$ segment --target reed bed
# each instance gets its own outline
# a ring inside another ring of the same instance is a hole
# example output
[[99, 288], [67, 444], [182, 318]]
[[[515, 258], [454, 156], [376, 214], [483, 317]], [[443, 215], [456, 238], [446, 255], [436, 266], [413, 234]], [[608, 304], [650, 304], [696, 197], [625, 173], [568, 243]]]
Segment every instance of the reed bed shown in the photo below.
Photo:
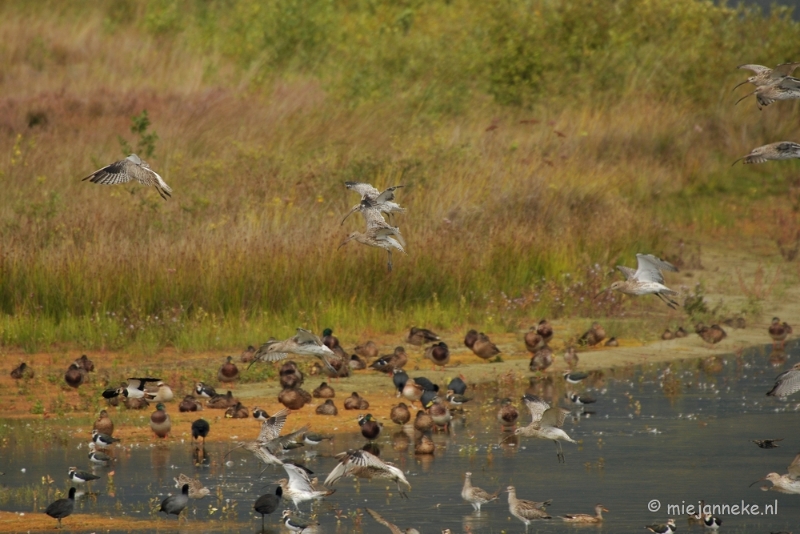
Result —
[[[485, 322], [508, 331], [535, 314], [615, 315], [622, 311], [617, 300], [591, 300], [617, 262], [631, 263], [636, 252], [647, 251], [675, 258], [678, 242], [755, 218], [749, 207], [786, 202], [787, 179], [798, 166], [791, 163], [744, 169], [729, 163], [759, 144], [792, 137], [797, 107], [780, 102], [759, 113], [751, 100], [734, 107], [730, 88], [748, 75], [733, 68], [741, 62], [777, 63], [795, 59], [784, 36], [799, 29], [784, 10], [767, 15], [694, 1], [603, 2], [495, 2], [365, 3], [130, 0], [126, 2], [7, 2], [0, 14], [0, 184], [0, 344], [35, 350], [65, 342], [87, 348], [206, 349], [291, 333], [297, 325], [392, 332], [417, 323], [443, 328]], [[357, 214], [340, 226], [341, 218], [359, 199], [341, 184], [348, 180], [403, 186], [397, 198], [409, 211], [395, 218], [409, 244], [408, 255], [395, 258], [395, 272], [386, 274], [386, 253], [352, 243], [337, 249], [346, 235], [364, 225]], [[139, 185], [104, 187], [80, 181], [92, 171], [125, 155], [123, 144], [139, 151], [175, 190], [169, 202]], [[151, 124], [132, 133], [132, 120], [146, 110]]]

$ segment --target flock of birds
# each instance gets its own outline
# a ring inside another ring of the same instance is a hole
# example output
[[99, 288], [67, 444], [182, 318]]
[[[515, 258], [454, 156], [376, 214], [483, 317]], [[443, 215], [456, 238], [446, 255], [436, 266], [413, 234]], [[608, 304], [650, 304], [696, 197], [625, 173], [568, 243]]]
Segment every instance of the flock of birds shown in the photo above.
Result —
[[[270, 416], [256, 406], [251, 415], [264, 422], [256, 439], [235, 444], [267, 466], [282, 467], [287, 476], [279, 481], [275, 491], [257, 498], [253, 509], [264, 517], [280, 509], [284, 499], [292, 502], [297, 512], [301, 504], [330, 497], [338, 480], [349, 477], [394, 481], [402, 498], [412, 488], [401, 469], [380, 459], [372, 447], [345, 451], [336, 456], [339, 461], [320, 487], [305, 466], [280, 458], [284, 451], [301, 444], [314, 446], [331, 437], [311, 432], [307, 427], [281, 435], [290, 410], [298, 410], [314, 398], [326, 399], [317, 409], [317, 414], [337, 416], [333, 390], [325, 381], [311, 395], [300, 387], [305, 377], [296, 364], [288, 360], [280, 366], [279, 379], [283, 388], [278, 399], [286, 408]], [[460, 377], [448, 383], [446, 396], [439, 396], [440, 387], [423, 377], [410, 378], [403, 369], [409, 357], [401, 346], [390, 354], [378, 357], [377, 346], [371, 342], [357, 348], [349, 357], [328, 328], [321, 337], [299, 327], [295, 336], [285, 340], [271, 339], [257, 349], [249, 347], [244, 360], [251, 363], [284, 361], [290, 354], [316, 357], [318, 370], [333, 379], [347, 377], [353, 369], [365, 369], [368, 359], [376, 358], [368, 367], [387, 374], [400, 397], [420, 405], [413, 422], [410, 408], [402, 401], [391, 409], [390, 419], [400, 425], [413, 424], [417, 454], [431, 454], [435, 448], [427, 433], [436, 428], [447, 428], [455, 411], [471, 399], [465, 396], [467, 386]], [[368, 183], [345, 182], [346, 188], [359, 194], [362, 200], [347, 213], [341, 224], [354, 212], [360, 212], [366, 224], [365, 232], [351, 232], [339, 247], [353, 241], [388, 251], [388, 271], [392, 271], [392, 250], [405, 253], [406, 243], [398, 228], [383, 218], [407, 211], [394, 201], [399, 184], [380, 191]], [[138, 377], [102, 392], [109, 404], [138, 409], [157, 403], [149, 423], [154, 435], [163, 438], [171, 432], [172, 425], [164, 404], [175, 398], [169, 386], [158, 378]], [[651, 254], [637, 254], [637, 269], [618, 265], [626, 280], [616, 282], [595, 297], [611, 290], [634, 296], [653, 294], [674, 310], [680, 306], [673, 298], [679, 294], [666, 286], [662, 271], [677, 272], [677, 267]], [[561, 442], [577, 443], [561, 428], [569, 411], [528, 393], [523, 398], [531, 419], [504, 439], [515, 436], [554, 441], [559, 462], [565, 461]], [[800, 79], [790, 76], [800, 63], [786, 63], [772, 69], [758, 65], [739, 66], [755, 73], [744, 82], [755, 85], [754, 95], [759, 109], [776, 101], [800, 98]], [[173, 191], [145, 161], [134, 154], [100, 169], [83, 179], [106, 186], [134, 181], [154, 187], [165, 200]], [[227, 418], [249, 417], [249, 410], [228, 391], [225, 395], [200, 382], [192, 395], [185, 396], [178, 407], [182, 412], [203, 409], [198, 397], [205, 398], [207, 407], [225, 409]], [[532, 354], [529, 366], [532, 371], [543, 371], [553, 364], [554, 354], [548, 345], [554, 330], [545, 319], [525, 333], [525, 347]], [[104, 409], [95, 423], [89, 447], [89, 462], [105, 466], [112, 458], [104, 452], [120, 440], [113, 437], [114, 426]], [[180, 493], [165, 498], [159, 507], [162, 512], [179, 516], [193, 498], [202, 498], [210, 492], [197, 480], [181, 475], [175, 480]], [[517, 498], [515, 486], [507, 486], [509, 512], [528, 527], [532, 520], [552, 519], [547, 510], [552, 501], [537, 502]], [[429, 344], [424, 354], [436, 366], [445, 367], [450, 361], [449, 347], [431, 330], [413, 327], [406, 340], [417, 346]], [[747, 164], [800, 157], [800, 143], [780, 142], [758, 147], [739, 160]], [[483, 505], [499, 499], [499, 490], [491, 494], [472, 484], [472, 473], [466, 472], [461, 497], [479, 513]], [[485, 334], [470, 329], [463, 343], [484, 361], [496, 357], [501, 351]], [[785, 475], [770, 473], [764, 479], [783, 490], [800, 494], [800, 455], [796, 456]], [[800, 390], [800, 363], [778, 376], [769, 396], [785, 396]], [[78, 388], [95, 366], [85, 355], [70, 365], [65, 374], [66, 384]], [[76, 487], [71, 487], [67, 498], [52, 502], [44, 512], [59, 522], [73, 512]], [[616, 345], [615, 338], [606, 339], [605, 330], [596, 322], [576, 341], [581, 346]], [[496, 415], [503, 429], [514, 428], [521, 416], [509, 398], [505, 400]], [[577, 384], [588, 375], [574, 371], [579, 359], [574, 346], [569, 346], [563, 356], [570, 369], [563, 377], [568, 384]], [[601, 524], [606, 507], [597, 503], [594, 514], [565, 514], [560, 519], [569, 523]], [[286, 509], [281, 513], [281, 521], [290, 531], [301, 532], [316, 524]], [[371, 442], [379, 436], [382, 427], [370, 413], [357, 418], [362, 435]], [[719, 343], [726, 335], [721, 326], [697, 324], [694, 331], [709, 343]], [[775, 346], [782, 346], [793, 329], [776, 317], [768, 328]], [[230, 356], [217, 372], [220, 383], [236, 381], [239, 371]], [[88, 484], [100, 477], [69, 466], [68, 475], [74, 484]], [[401, 529], [368, 507], [366, 513], [392, 532], [418, 533], [415, 528]], [[205, 439], [211, 429], [209, 423], [200, 418], [191, 425], [193, 440]], [[345, 409], [367, 411], [370, 404], [355, 392], [345, 402]], [[656, 534], [672, 534], [678, 529], [673, 518], [664, 523], [645, 527]], [[702, 511], [693, 518], [711, 529], [718, 529], [722, 520]], [[11, 372], [15, 379], [33, 378], [34, 370], [24, 363]], [[594, 398], [569, 392], [567, 398], [576, 405], [593, 404]], [[664, 341], [688, 335], [682, 326], [676, 331], [664, 331]], [[759, 447], [772, 448], [776, 440], [756, 440]]]
[[[270, 340], [257, 349], [250, 347], [242, 354], [242, 361], [251, 365], [260, 362], [281, 362], [279, 379], [284, 389], [278, 399], [287, 407], [271, 415], [255, 406], [251, 416], [263, 423], [256, 439], [237, 442], [228, 454], [238, 449], [251, 453], [262, 465], [282, 468], [287, 476], [278, 481], [274, 492], [260, 496], [252, 508], [264, 518], [282, 508], [282, 501], [292, 501], [295, 510], [282, 509], [281, 521], [290, 531], [301, 532], [317, 524], [298, 513], [302, 504], [331, 497], [339, 480], [348, 477], [385, 480], [395, 483], [400, 497], [406, 497], [412, 486], [401, 469], [379, 457], [380, 452], [374, 444], [383, 427], [370, 413], [357, 417], [361, 434], [370, 442], [362, 449], [352, 449], [336, 454], [338, 462], [320, 487], [312, 472], [300, 464], [281, 457], [285, 452], [299, 446], [316, 446], [332, 437], [312, 432], [307, 426], [281, 434], [291, 410], [301, 409], [305, 403], [295, 404], [295, 397], [325, 399], [316, 412], [325, 415], [337, 415], [333, 388], [324, 381], [311, 395], [300, 391], [305, 377], [296, 364], [286, 360], [289, 354], [316, 357], [316, 368], [336, 377], [342, 376], [332, 360], [341, 359], [349, 369], [368, 367], [357, 353], [350, 360], [329, 328], [322, 337], [300, 328], [294, 336], [283, 341]], [[440, 386], [422, 376], [410, 378], [404, 369], [409, 357], [402, 346], [380, 357], [376, 343], [369, 342], [355, 348], [365, 360], [375, 358], [368, 368], [384, 373], [391, 379], [393, 391], [405, 400], [392, 407], [389, 416], [395, 424], [413, 427], [415, 454], [433, 454], [435, 446], [428, 433], [440, 429], [448, 430], [454, 412], [470, 401], [463, 377], [454, 377], [442, 396]], [[561, 442], [577, 443], [561, 428], [571, 411], [529, 393], [521, 398], [531, 418], [517, 427], [522, 418], [511, 399], [504, 399], [496, 415], [502, 431], [508, 432], [501, 442], [517, 437], [554, 441], [559, 462], [565, 461]], [[133, 409], [156, 404], [149, 426], [156, 437], [165, 438], [173, 429], [165, 404], [176, 399], [170, 387], [158, 378], [134, 377], [117, 387], [108, 388], [101, 394], [112, 407], [121, 403]], [[226, 418], [250, 417], [250, 411], [229, 392], [219, 395], [214, 388], [201, 382], [179, 404], [180, 412], [195, 412], [204, 407], [226, 409]], [[114, 458], [107, 453], [121, 440], [113, 437], [114, 425], [106, 409], [101, 411], [92, 429], [88, 458], [92, 465], [107, 466]], [[174, 480], [181, 493], [164, 498], [159, 511], [180, 517], [192, 499], [200, 499], [211, 493], [198, 481], [182, 474]], [[548, 345], [554, 334], [551, 323], [543, 319], [524, 334], [524, 344], [531, 353], [531, 369], [539, 371], [552, 353]], [[525, 523], [526, 532], [532, 521], [553, 519], [548, 511], [551, 501], [539, 502], [518, 498], [514, 486], [506, 487], [509, 514]], [[413, 327], [405, 338], [408, 343], [426, 348], [424, 354], [436, 367], [449, 364], [449, 349], [432, 330]], [[466, 472], [461, 497], [479, 513], [481, 506], [499, 499], [501, 490], [490, 493], [472, 484], [472, 473]], [[771, 473], [763, 478], [782, 491], [800, 493], [800, 455], [796, 456], [785, 475]], [[485, 334], [470, 329], [463, 342], [480, 359], [490, 359], [501, 351]], [[783, 397], [800, 390], [800, 364], [779, 375], [767, 395]], [[52, 502], [44, 512], [59, 521], [73, 513], [76, 487], [71, 487], [67, 498]], [[564, 357], [571, 370], [562, 374], [567, 387], [579, 384], [590, 375], [574, 370], [579, 358], [573, 347], [566, 349]], [[560, 519], [566, 523], [600, 524], [607, 509], [598, 503], [593, 514], [561, 514]], [[199, 418], [190, 425], [196, 455], [206, 454], [200, 443], [210, 433], [210, 424]], [[776, 318], [767, 329], [776, 349], [783, 347], [792, 327]], [[229, 355], [216, 374], [222, 385], [239, 379], [240, 370]], [[596, 346], [605, 339], [605, 331], [597, 322], [579, 338], [580, 343]], [[74, 369], [83, 374], [94, 371], [94, 363], [85, 355], [71, 364], [64, 378], [69, 385]], [[69, 466], [68, 476], [73, 485], [89, 484], [100, 476]], [[355, 392], [345, 400], [345, 409], [367, 411], [370, 403]], [[401, 530], [372, 509], [367, 508], [366, 513], [393, 532], [414, 533], [415, 529]], [[597, 401], [590, 396], [567, 391], [567, 399], [580, 408]], [[695, 518], [711, 530], [720, 527], [722, 520], [708, 512]], [[657, 534], [670, 534], [677, 530], [673, 519], [664, 524], [646, 526]], [[15, 379], [33, 378], [34, 369], [23, 363], [11, 372]], [[760, 448], [775, 448], [777, 440], [755, 440]], [[420, 404], [413, 418], [411, 409]], [[293, 390], [297, 396], [284, 394]]]

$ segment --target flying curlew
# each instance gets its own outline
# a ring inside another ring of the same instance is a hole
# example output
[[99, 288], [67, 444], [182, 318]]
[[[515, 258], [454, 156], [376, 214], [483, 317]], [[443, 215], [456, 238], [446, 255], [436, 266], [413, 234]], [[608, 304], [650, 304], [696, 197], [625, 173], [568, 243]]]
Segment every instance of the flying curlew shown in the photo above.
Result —
[[734, 161], [732, 165], [742, 160], [744, 164], [752, 164], [763, 163], [770, 160], [782, 160], [800, 158], [800, 144], [787, 141], [782, 141], [761, 146], [753, 149], [749, 154]]
[[637, 270], [618, 264], [617, 269], [625, 275], [626, 280], [614, 282], [609, 288], [597, 294], [595, 298], [606, 291], [615, 290], [630, 295], [636, 295], [655, 294], [671, 308], [677, 309], [678, 304], [667, 296], [679, 294], [665, 286], [662, 270], [677, 272], [678, 270], [675, 266], [650, 254], [637, 254]]
[[406, 244], [402, 236], [398, 227], [391, 226], [384, 220], [379, 211], [372, 202], [365, 198], [359, 205], [358, 209], [362, 214], [366, 223], [366, 233], [353, 232], [338, 246], [340, 248], [350, 241], [354, 240], [365, 245], [382, 248], [388, 252], [388, 271], [392, 272], [392, 249], [396, 249], [405, 254], [405, 248]]
[[155, 187], [161, 197], [166, 200], [168, 196], [171, 196], [172, 189], [165, 183], [161, 176], [151, 169], [147, 163], [135, 154], [131, 154], [125, 159], [115, 162], [96, 171], [82, 180], [88, 180], [94, 183], [105, 185], [112, 185], [129, 182], [134, 179], [145, 186], [151, 186]]

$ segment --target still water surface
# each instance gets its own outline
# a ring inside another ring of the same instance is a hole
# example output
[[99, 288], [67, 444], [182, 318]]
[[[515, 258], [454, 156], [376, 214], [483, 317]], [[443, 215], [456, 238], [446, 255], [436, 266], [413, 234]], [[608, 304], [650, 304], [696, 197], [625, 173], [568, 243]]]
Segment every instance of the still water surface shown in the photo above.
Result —
[[[563, 379], [487, 385], [476, 390], [463, 418], [457, 417], [451, 433], [432, 435], [438, 447], [435, 457], [415, 457], [399, 427], [388, 421], [378, 441], [382, 458], [403, 468], [412, 486], [408, 501], [400, 498], [393, 484], [346, 479], [337, 484], [337, 492], [317, 507], [320, 532], [350, 532], [359, 530], [352, 517], [357, 508], [371, 507], [402, 528], [413, 526], [426, 534], [450, 527], [454, 533], [524, 532], [524, 525], [509, 514], [505, 493], [499, 501], [484, 506], [479, 516], [459, 497], [465, 471], [473, 472], [473, 484], [491, 491], [514, 484], [519, 498], [541, 501], [553, 498], [550, 514], [591, 513], [596, 502], [610, 509], [602, 526], [568, 526], [558, 519], [534, 522], [529, 532], [643, 532], [644, 525], [667, 520], [667, 504], [695, 504], [700, 498], [711, 504], [777, 505], [776, 516], [723, 516], [722, 532], [741, 533], [790, 531], [800, 523], [800, 497], [747, 486], [772, 471], [783, 474], [800, 448], [800, 395], [782, 401], [764, 396], [778, 373], [800, 360], [800, 347], [796, 344], [787, 347], [786, 360], [775, 365], [769, 347], [755, 349], [740, 356], [633, 367], [592, 376], [580, 390], [597, 398], [590, 415], [568, 419], [564, 428], [580, 445], [564, 444], [566, 464], [558, 464], [553, 442], [525, 439], [513, 445], [497, 445], [502, 437], [496, 418], [497, 399], [507, 396], [517, 400], [526, 390], [560, 400], [565, 407]], [[260, 517], [252, 512], [252, 501], [275, 487], [266, 485], [286, 475], [272, 466], [259, 477], [262, 467], [249, 453], [239, 450], [223, 459], [231, 444], [210, 442], [206, 447], [209, 465], [195, 468], [190, 442], [169, 447], [144, 445], [116, 451], [114, 465], [96, 470], [103, 478], [78, 503], [79, 512], [147, 519], [167, 492], [175, 492], [173, 478], [180, 473], [199, 477], [212, 491], [211, 496], [190, 502], [190, 523], [179, 528], [195, 532], [226, 529], [260, 532]], [[41, 486], [42, 476], [55, 478], [54, 486], [68, 488], [67, 467], [89, 468], [85, 443], [42, 423], [0, 422], [4, 444], [0, 451], [0, 509], [32, 513], [35, 507], [29, 494], [19, 488]], [[336, 437], [333, 443], [287, 455], [303, 462], [323, 480], [336, 463], [333, 454], [365, 445], [354, 423], [352, 434]], [[785, 438], [778, 449], [759, 450], [750, 439]], [[388, 531], [365, 516], [360, 527], [364, 533]], [[701, 526], [689, 526], [684, 515], [673, 514], [681, 531], [703, 531]], [[174, 517], [162, 520], [160, 530], [179, 529]], [[283, 531], [275, 516], [268, 523], [268, 532]], [[662, 504], [657, 513], [648, 512], [648, 503], [655, 499]], [[105, 475], [113, 470], [115, 483], [110, 487]], [[255, 420], [252, 434], [239, 439], [252, 439], [259, 431]], [[222, 431], [223, 424], [216, 424], [211, 431]], [[285, 430], [294, 428], [290, 416]]]

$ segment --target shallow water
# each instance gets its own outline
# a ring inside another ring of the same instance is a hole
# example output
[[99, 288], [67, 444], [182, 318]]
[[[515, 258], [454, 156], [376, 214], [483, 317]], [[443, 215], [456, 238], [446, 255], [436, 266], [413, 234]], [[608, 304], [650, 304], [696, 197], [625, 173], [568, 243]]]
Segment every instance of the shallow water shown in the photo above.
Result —
[[[703, 531], [699, 526], [688, 527], [684, 514], [667, 514], [667, 504], [695, 504], [702, 498], [709, 504], [777, 504], [777, 514], [764, 516], [722, 514], [722, 532], [788, 531], [800, 521], [800, 497], [747, 486], [773, 470], [782, 474], [800, 448], [799, 394], [782, 401], [765, 396], [778, 373], [800, 360], [800, 345], [787, 346], [786, 361], [773, 366], [770, 347], [753, 349], [741, 356], [636, 367], [591, 376], [586, 386], [574, 388], [597, 398], [590, 415], [568, 419], [564, 428], [580, 445], [564, 444], [566, 464], [558, 464], [553, 443], [523, 438], [518, 444], [497, 445], [503, 435], [496, 420], [497, 399], [508, 396], [517, 401], [525, 391], [565, 401], [563, 379], [535, 380], [530, 384], [490, 384], [477, 389], [463, 417], [456, 417], [451, 434], [433, 434], [438, 449], [435, 457], [414, 457], [413, 444], [403, 452], [404, 433], [389, 421], [378, 441], [383, 459], [401, 466], [413, 487], [407, 500], [400, 498], [393, 483], [345, 480], [336, 485], [337, 492], [316, 508], [321, 532], [350, 532], [358, 528], [354, 510], [368, 506], [403, 528], [413, 526], [425, 533], [437, 533], [447, 526], [455, 532], [524, 532], [524, 525], [509, 514], [504, 492], [499, 501], [484, 506], [479, 516], [459, 497], [465, 471], [472, 471], [474, 484], [491, 491], [513, 484], [520, 498], [540, 501], [553, 498], [550, 514], [591, 513], [598, 501], [609, 509], [602, 526], [568, 526], [558, 519], [534, 522], [528, 532], [643, 532], [642, 526], [675, 517], [681, 530]], [[195, 468], [190, 442], [168, 447], [144, 445], [116, 449], [113, 466], [94, 470], [103, 477], [79, 501], [79, 512], [148, 519], [165, 495], [175, 491], [173, 479], [180, 473], [199, 477], [213, 495], [190, 503], [189, 530], [197, 532], [225, 529], [260, 531], [261, 517], [252, 512], [252, 502], [261, 494], [275, 491], [271, 482], [284, 477], [283, 471], [271, 466], [259, 477], [262, 467], [248, 452], [238, 450], [223, 458], [231, 444], [210, 442], [206, 447], [208, 465]], [[53, 499], [53, 488], [68, 489], [67, 467], [89, 470], [85, 440], [77, 440], [72, 431], [57, 430], [52, 422], [1, 421], [0, 436], [0, 510], [39, 512]], [[334, 453], [365, 445], [356, 424], [343, 421], [354, 432], [336, 437], [335, 442], [287, 456], [304, 462], [323, 481], [335, 464]], [[785, 438], [778, 449], [760, 450], [749, 439]], [[367, 516], [361, 518], [363, 532], [387, 531]], [[175, 518], [161, 520], [159, 530], [179, 529]], [[658, 498], [662, 508], [656, 513], [648, 512], [648, 502]], [[282, 531], [276, 516], [267, 522], [269, 531]], [[239, 439], [253, 439], [260, 428], [254, 420], [252, 434]], [[224, 422], [212, 426], [211, 433], [224, 431]], [[43, 477], [55, 479], [52, 484], [43, 483]], [[294, 428], [290, 416], [285, 429]], [[113, 485], [106, 477], [113, 470]]]

